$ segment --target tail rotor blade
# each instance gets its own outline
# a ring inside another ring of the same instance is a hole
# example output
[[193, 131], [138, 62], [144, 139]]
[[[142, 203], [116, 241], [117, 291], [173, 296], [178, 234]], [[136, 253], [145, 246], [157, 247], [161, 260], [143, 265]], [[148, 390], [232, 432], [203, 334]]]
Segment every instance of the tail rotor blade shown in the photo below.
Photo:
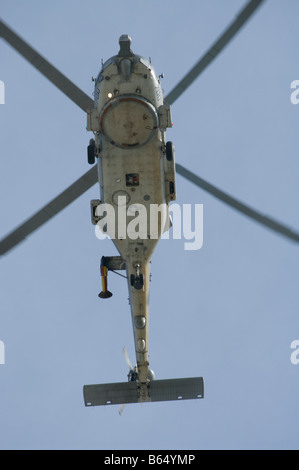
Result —
[[134, 369], [132, 365], [127, 352], [126, 347], [123, 348], [123, 353], [127, 364], [132, 372]]
[[122, 404], [119, 409], [119, 411], [118, 411], [120, 416], [121, 416], [124, 410], [125, 406], [125, 404]]

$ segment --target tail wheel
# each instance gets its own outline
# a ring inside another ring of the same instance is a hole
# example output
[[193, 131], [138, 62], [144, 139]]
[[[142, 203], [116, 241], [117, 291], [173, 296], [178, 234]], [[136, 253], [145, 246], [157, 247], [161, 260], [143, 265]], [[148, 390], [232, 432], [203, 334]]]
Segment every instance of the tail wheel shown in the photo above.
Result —
[[144, 285], [143, 276], [141, 273], [139, 276], [134, 276], [136, 275], [131, 274], [130, 279], [131, 286], [138, 290], [142, 289], [143, 285]]

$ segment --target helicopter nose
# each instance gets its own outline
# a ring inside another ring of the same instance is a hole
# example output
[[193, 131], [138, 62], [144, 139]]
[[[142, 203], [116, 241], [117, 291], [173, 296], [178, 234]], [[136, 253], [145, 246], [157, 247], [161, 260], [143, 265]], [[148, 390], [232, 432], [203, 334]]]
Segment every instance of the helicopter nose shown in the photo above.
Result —
[[126, 34], [122, 35], [121, 35], [119, 39], [120, 50], [118, 56], [121, 57], [129, 57], [133, 56], [133, 54], [130, 48], [132, 40], [130, 36]]

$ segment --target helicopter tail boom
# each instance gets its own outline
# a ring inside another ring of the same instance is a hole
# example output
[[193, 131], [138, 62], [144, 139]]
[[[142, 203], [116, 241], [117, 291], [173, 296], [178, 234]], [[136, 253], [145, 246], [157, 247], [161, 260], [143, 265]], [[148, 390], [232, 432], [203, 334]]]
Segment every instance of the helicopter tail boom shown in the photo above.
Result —
[[[204, 381], [202, 377], [195, 377], [193, 378], [185, 378], [175, 379], [157, 380], [151, 381], [147, 384], [141, 384], [141, 386], [136, 382], [126, 382], [105, 384], [93, 385], [84, 385], [83, 391], [85, 406], [97, 406], [136, 403], [166, 401], [193, 399], [204, 398]], [[146, 393], [144, 393], [144, 387], [146, 387]]]

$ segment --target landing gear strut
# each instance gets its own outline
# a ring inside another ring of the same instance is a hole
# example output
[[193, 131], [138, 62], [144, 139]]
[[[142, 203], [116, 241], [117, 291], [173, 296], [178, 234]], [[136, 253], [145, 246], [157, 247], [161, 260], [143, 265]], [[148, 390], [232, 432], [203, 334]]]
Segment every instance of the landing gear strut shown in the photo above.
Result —
[[102, 280], [102, 290], [98, 296], [99, 297], [103, 299], [109, 298], [113, 295], [108, 289], [108, 272], [109, 270], [114, 272], [120, 270], [125, 270], [126, 268], [124, 260], [119, 256], [104, 257], [104, 255], [101, 259], [101, 263], [100, 267]]
[[108, 289], [107, 285], [108, 269], [107, 267], [101, 264], [101, 268], [102, 284], [102, 291], [97, 295], [101, 298], [109, 298], [113, 295]]

